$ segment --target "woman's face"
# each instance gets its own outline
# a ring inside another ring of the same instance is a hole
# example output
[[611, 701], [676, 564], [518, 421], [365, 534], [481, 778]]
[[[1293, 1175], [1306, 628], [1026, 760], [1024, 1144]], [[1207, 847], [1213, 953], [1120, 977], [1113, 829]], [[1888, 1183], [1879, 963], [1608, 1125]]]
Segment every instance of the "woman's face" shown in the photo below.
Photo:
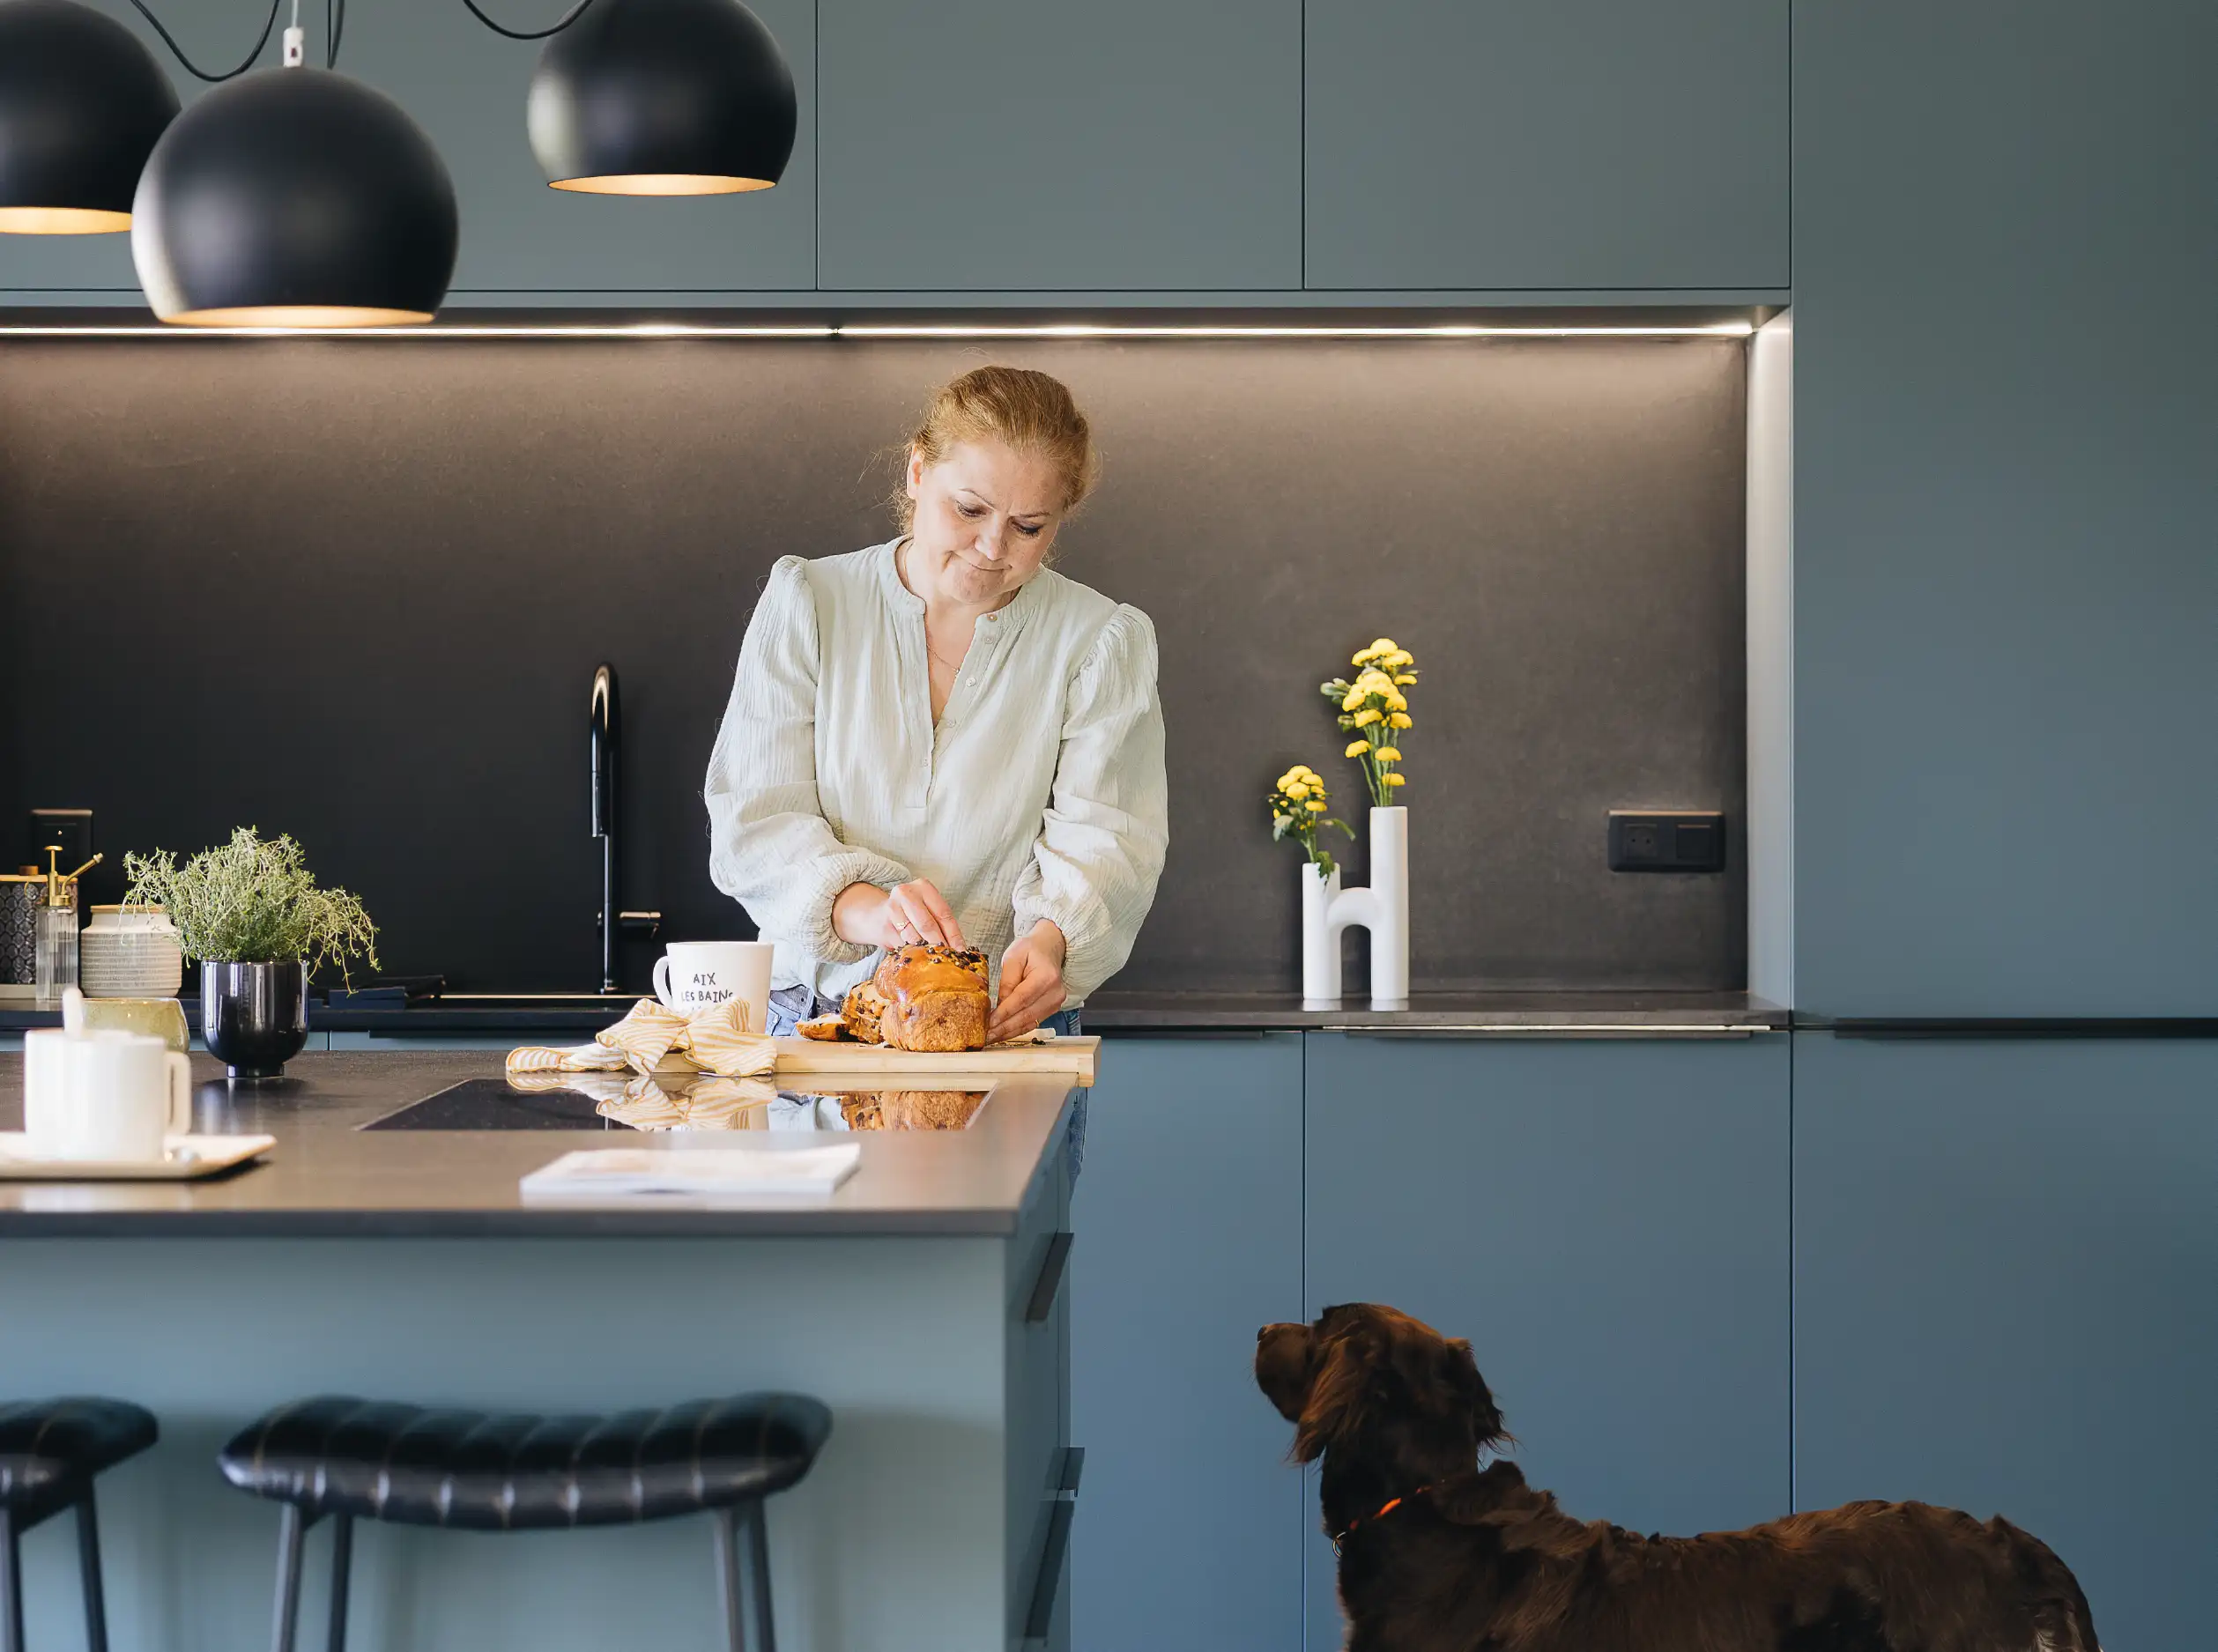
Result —
[[1054, 540], [1064, 512], [1064, 482], [1051, 462], [991, 441], [956, 445], [936, 464], [912, 449], [906, 476], [906, 493], [915, 506], [907, 573], [920, 596], [970, 606], [991, 606], [1006, 598], [1038, 573]]

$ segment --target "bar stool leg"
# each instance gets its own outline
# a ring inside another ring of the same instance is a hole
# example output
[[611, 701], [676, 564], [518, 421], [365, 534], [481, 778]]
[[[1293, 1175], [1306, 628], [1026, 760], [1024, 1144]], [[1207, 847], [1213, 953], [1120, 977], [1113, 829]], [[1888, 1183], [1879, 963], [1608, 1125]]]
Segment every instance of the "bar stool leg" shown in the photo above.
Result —
[[[736, 1510], [729, 1506], [716, 1508], [715, 1537], [719, 1584], [730, 1652], [748, 1652], [741, 1600], [742, 1584], [740, 1576]], [[16, 1652], [12, 1647], [5, 1652]]]
[[272, 1641], [274, 1652], [294, 1652], [295, 1637], [305, 1527], [300, 1508], [288, 1502], [282, 1506], [279, 1541], [279, 1561]]
[[330, 1621], [327, 1646], [329, 1652], [345, 1652], [351, 1567], [352, 1515], [342, 1514], [334, 1516]]
[[0, 1652], [23, 1652], [24, 1637], [19, 1535], [11, 1513], [0, 1508]]
[[108, 1640], [94, 1492], [89, 1479], [76, 1508], [78, 1539], [84, 1596], [88, 1652], [108, 1652]]
[[767, 1537], [767, 1515], [764, 1503], [760, 1499], [746, 1505], [743, 1515], [748, 1529], [750, 1568], [752, 1575], [756, 1642], [754, 1652], [775, 1652], [775, 1634], [772, 1609], [771, 1585]]

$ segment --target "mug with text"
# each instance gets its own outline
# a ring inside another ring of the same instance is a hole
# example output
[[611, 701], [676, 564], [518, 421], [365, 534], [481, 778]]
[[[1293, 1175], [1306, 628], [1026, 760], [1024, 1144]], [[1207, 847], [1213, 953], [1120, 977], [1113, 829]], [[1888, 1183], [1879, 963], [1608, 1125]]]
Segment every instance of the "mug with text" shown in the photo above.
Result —
[[166, 1136], [189, 1134], [192, 1125], [192, 1091], [189, 1062], [161, 1039], [115, 1029], [83, 1033], [45, 1028], [26, 1033], [24, 1112], [26, 1145], [33, 1155], [52, 1159], [148, 1162], [164, 1158]]
[[656, 964], [653, 975], [656, 996], [664, 1006], [684, 1015], [727, 1003], [736, 1003], [733, 1018], [742, 1032], [761, 1033], [767, 1025], [774, 946], [769, 942], [700, 942], [671, 944]]

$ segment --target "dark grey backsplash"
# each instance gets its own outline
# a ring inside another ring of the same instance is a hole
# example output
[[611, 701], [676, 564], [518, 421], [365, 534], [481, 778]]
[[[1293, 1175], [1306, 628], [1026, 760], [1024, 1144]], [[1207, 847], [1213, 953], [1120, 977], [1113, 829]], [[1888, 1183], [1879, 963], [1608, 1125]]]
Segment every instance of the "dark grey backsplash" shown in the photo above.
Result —
[[[986, 359], [1036, 366], [1064, 376], [1094, 419], [1107, 462], [1104, 488], [1064, 537], [1063, 571], [1148, 611], [1160, 631], [1173, 801], [1171, 862], [1124, 983], [1285, 990], [1295, 984], [1295, 852], [1270, 843], [1263, 794], [1289, 762], [1316, 766], [1360, 824], [1361, 787], [1317, 685], [1382, 633], [1420, 656], [1409, 756], [1415, 984], [1730, 987], [1744, 981], [1743, 352], [1737, 340], [949, 343], [194, 340], [11, 342], [0, 355], [0, 850], [30, 805], [91, 805], [103, 848], [202, 847], [243, 822], [300, 837], [321, 876], [356, 889], [383, 926], [385, 967], [513, 989], [591, 986], [598, 851], [587, 833], [586, 710], [591, 668], [612, 660], [623, 691], [627, 904], [661, 907], [677, 938], [750, 933], [708, 879], [700, 783], [750, 606], [775, 557], [835, 553], [886, 537], [887, 454], [933, 382]], [[1638, 805], [1725, 809], [1733, 826], [1730, 870], [1710, 878], [1613, 875], [1605, 869], [1605, 811]]]

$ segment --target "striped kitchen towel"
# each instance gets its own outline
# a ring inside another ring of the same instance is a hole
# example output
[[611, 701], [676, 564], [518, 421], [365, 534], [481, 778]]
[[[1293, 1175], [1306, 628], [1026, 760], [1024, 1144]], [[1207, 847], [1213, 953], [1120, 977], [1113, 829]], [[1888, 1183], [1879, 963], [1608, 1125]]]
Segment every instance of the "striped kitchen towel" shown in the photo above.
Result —
[[701, 1009], [689, 1017], [666, 1008], [654, 999], [642, 999], [621, 1022], [597, 1034], [597, 1043], [622, 1053], [634, 1070], [644, 1074], [666, 1066], [688, 1066], [729, 1078], [750, 1077], [771, 1072], [775, 1065], [776, 1041], [767, 1035], [745, 1032], [732, 1013], [736, 1001]]

